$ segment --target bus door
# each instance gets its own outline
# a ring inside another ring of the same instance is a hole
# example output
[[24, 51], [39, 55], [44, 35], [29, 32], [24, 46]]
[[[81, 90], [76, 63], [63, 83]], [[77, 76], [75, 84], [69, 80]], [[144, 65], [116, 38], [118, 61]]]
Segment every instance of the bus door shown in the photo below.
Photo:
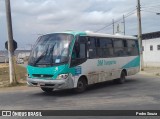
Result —
[[75, 67], [82, 64], [83, 63], [87, 60], [87, 44], [86, 46], [87, 42], [86, 37], [80, 37], [82, 36], [78, 37], [77, 38], [74, 45], [71, 57], [71, 62], [70, 67]]

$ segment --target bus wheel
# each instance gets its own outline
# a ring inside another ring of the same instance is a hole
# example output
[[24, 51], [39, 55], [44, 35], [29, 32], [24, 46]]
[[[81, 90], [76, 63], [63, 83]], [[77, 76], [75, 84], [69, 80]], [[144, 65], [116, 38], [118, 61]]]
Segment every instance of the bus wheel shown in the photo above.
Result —
[[41, 88], [44, 92], [49, 93], [53, 92], [53, 88], [47, 88], [41, 87]]
[[74, 89], [76, 93], [81, 93], [85, 91], [87, 87], [87, 82], [85, 78], [80, 78], [77, 84], [77, 88]]
[[120, 78], [115, 80], [116, 83], [121, 84], [125, 83], [126, 79], [126, 75], [124, 71], [122, 71], [121, 76]]

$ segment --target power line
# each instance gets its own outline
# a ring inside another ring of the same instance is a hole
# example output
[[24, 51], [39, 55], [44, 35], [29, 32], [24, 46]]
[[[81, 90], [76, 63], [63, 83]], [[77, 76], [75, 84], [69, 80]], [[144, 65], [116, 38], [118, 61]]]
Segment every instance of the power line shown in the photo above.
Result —
[[[133, 10], [129, 12], [125, 15], [124, 14], [124, 18], [127, 18], [135, 13], [136, 9]], [[105, 26], [95, 31], [96, 32], [98, 32], [106, 28], [111, 26], [112, 24], [113, 26], [113, 23], [109, 23], [111, 24], [108, 24]], [[123, 18], [120, 18], [115, 21], [113, 22], [116, 23], [117, 23], [123, 20]]]
[[108, 25], [101, 28], [95, 31], [96, 32], [98, 32], [112, 25], [113, 23], [112, 24], [108, 24]]
[[140, 11], [147, 11], [156, 12], [160, 12], [160, 10], [156, 9], [143, 9]]
[[141, 11], [145, 12], [156, 13], [160, 13], [157, 11], [152, 11], [146, 10], [142, 10]]
[[160, 5], [154, 5], [156, 6], [152, 6], [142, 7], [140, 7], [145, 9], [146, 8], [155, 8], [155, 7], [159, 8], [160, 6]]
[[147, 9], [149, 8], [142, 8], [141, 11], [154, 13], [159, 13], [160, 12], [159, 9], [158, 9], [154, 7], [153, 9], [153, 7], [151, 8]]
[[152, 3], [148, 5], [140, 5], [144, 7], [151, 6], [155, 6], [153, 5], [157, 6], [155, 5], [160, 5], [160, 2], [155, 2], [157, 3]]
[[140, 7], [144, 9], [147, 8], [153, 8], [158, 7], [159, 9], [160, 5], [155, 5], [153, 6], [145, 6], [143, 7], [144, 6]]
[[136, 8], [126, 14], [127, 15], [136, 11], [137, 9]]

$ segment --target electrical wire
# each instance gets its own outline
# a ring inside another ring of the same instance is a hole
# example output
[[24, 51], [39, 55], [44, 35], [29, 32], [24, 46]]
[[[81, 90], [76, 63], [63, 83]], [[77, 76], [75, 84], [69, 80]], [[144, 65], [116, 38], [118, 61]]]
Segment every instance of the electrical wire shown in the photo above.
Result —
[[[124, 14], [124, 18], [127, 18], [132, 15], [135, 14], [136, 9], [133, 10], [129, 12], [125, 15]], [[108, 24], [105, 26], [95, 31], [96, 32], [98, 32], [106, 28], [111, 26], [112, 24], [113, 26], [113, 23], [109, 23], [111, 24]], [[113, 22], [116, 23], [117, 23], [121, 21], [122, 20], [124, 19], [121, 18]]]
[[[141, 5], [141, 9], [142, 7], [141, 11], [148, 12], [152, 13], [160, 13], [160, 12], [157, 11], [157, 12], [156, 11], [144, 10], [149, 8], [150, 9], [159, 7], [158, 8], [160, 7], [160, 2], [155, 3], [157, 4], [154, 3], [149, 5]], [[127, 18], [135, 13], [135, 11], [137, 8], [127, 13], [124, 17], [125, 18]], [[96, 32], [98, 32], [106, 28], [111, 26], [112, 24], [113, 26], [113, 23], [109, 23], [111, 24], [108, 24], [105, 26], [95, 31]], [[116, 23], [120, 21], [124, 19], [121, 19], [123, 18], [119, 19], [113, 22]]]
[[141, 7], [142, 7], [155, 6], [160, 5], [160, 2], [156, 2], [156, 4], [154, 3], [153, 5], [152, 3], [148, 5], [141, 5]]
[[141, 11], [145, 12], [156, 13], [154, 14], [159, 13], [160, 13], [160, 12], [154, 11], [145, 10], [141, 10]]
[[150, 6], [142, 7], [144, 6], [140, 7], [143, 9], [152, 8], [159, 8], [160, 6], [160, 5], [156, 5], [154, 6]]

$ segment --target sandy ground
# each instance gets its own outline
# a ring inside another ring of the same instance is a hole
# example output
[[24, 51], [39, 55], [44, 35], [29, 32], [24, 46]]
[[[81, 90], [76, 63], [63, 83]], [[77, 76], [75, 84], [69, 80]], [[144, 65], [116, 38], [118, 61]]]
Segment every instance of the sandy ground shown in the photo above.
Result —
[[0, 68], [8, 67], [9, 64], [5, 63], [0, 63]]

